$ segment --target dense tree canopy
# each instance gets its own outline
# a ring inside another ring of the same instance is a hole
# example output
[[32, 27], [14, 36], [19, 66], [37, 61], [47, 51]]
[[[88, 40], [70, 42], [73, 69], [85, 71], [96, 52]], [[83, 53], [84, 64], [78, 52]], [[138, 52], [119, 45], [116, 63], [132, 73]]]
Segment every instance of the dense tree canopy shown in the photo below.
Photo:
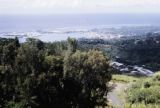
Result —
[[106, 53], [112, 60], [128, 65], [132, 65], [145, 66], [145, 68], [155, 71], [158, 71], [160, 67], [160, 58], [159, 60], [160, 52], [160, 33], [148, 33], [150, 34], [142, 35], [132, 36], [128, 36], [121, 38], [108, 40], [94, 39], [87, 39], [79, 40], [78, 43], [81, 48], [82, 49], [87, 50], [95, 48], [100, 49]]
[[1, 54], [0, 63], [0, 108], [54, 108], [52, 107], [61, 108], [93, 108], [98, 105], [101, 106], [105, 106], [106, 98], [104, 98], [107, 94], [108, 90], [108, 86], [107, 84], [111, 78], [111, 74], [108, 70], [109, 66], [108, 64], [108, 60], [102, 52], [96, 50], [92, 50], [84, 52], [77, 50], [77, 43], [75, 39], [68, 38], [68, 42], [64, 42], [44, 43], [42, 41], [35, 39], [29, 39], [24, 43], [20, 44], [17, 38], [13, 39], [0, 39], [0, 56]]

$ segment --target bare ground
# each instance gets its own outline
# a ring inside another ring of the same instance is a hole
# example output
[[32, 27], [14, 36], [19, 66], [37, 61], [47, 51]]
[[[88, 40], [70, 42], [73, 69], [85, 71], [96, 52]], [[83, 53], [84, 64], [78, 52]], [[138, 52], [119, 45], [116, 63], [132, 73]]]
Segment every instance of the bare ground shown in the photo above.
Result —
[[112, 88], [107, 97], [109, 101], [109, 102], [113, 107], [120, 108], [124, 108], [125, 101], [121, 98], [120, 97], [118, 93], [125, 93], [125, 91], [129, 85], [130, 84], [124, 83], [110, 83], [110, 85]]

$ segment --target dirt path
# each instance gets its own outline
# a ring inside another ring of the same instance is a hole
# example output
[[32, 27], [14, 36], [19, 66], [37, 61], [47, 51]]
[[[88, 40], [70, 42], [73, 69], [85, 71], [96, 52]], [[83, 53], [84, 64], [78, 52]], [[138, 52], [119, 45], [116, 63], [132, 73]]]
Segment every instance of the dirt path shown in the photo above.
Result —
[[117, 108], [124, 108], [124, 100], [120, 98], [121, 97], [117, 94], [119, 93], [123, 93], [124, 91], [128, 86], [128, 84], [122, 83], [114, 83], [112, 84], [113, 90], [112, 88], [111, 92], [109, 92], [108, 96], [107, 96], [109, 101], [112, 105], [113, 106]]

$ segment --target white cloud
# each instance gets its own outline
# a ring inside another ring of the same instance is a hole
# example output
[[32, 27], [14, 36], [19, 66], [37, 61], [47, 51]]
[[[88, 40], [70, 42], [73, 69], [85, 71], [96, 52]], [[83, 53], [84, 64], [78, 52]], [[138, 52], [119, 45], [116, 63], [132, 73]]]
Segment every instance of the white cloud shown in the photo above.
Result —
[[111, 12], [121, 13], [119, 12], [128, 13], [148, 13], [146, 12], [153, 13], [160, 13], [160, 0], [0, 0], [0, 13], [2, 14], [9, 13], [7, 14], [16, 13], [25, 13], [23, 14], [32, 13], [74, 13], [78, 12], [77, 13], [81, 12], [81, 13], [85, 12], [89, 13], [100, 12], [113, 13]]

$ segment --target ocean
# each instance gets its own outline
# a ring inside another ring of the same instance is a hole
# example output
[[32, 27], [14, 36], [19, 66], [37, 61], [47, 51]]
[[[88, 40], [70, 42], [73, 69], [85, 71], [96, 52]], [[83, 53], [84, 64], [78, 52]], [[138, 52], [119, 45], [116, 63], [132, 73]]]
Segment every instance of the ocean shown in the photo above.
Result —
[[[158, 14], [62, 14], [58, 14], [56, 15], [0, 15], [0, 36], [4, 35], [5, 34], [9, 35], [19, 33], [37, 32], [38, 31], [49, 30], [53, 31], [58, 30], [68, 30], [81, 29], [85, 30], [89, 29], [93, 29], [97, 27], [109, 26], [128, 25], [159, 25], [160, 23], [160, 15]], [[49, 35], [45, 37], [45, 33], [44, 32], [42, 38], [40, 38], [40, 39], [48, 41], [48, 38], [54, 38], [51, 40], [62, 40], [66, 39], [68, 35], [66, 35], [58, 33], [54, 34], [55, 33], [50, 33]], [[74, 37], [71, 35], [76, 35], [75, 37], [86, 37], [82, 34], [76, 34], [72, 33], [74, 34], [68, 34], [72, 36], [70, 37]]]

